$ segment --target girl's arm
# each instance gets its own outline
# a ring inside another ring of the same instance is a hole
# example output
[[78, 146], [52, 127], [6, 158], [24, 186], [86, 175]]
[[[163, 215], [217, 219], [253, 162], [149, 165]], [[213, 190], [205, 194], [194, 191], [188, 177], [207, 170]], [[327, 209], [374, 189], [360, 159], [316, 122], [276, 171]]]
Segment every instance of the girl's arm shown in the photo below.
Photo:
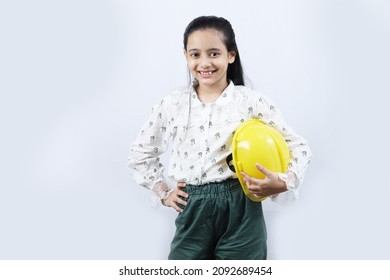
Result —
[[303, 137], [294, 132], [292, 128], [287, 125], [280, 112], [269, 98], [263, 96], [259, 96], [257, 102], [257, 116], [265, 122], [279, 131], [286, 141], [290, 151], [290, 160], [288, 168], [285, 174], [277, 174], [279, 179], [280, 180], [284, 181], [287, 188], [287, 191], [271, 196], [273, 200], [282, 202], [283, 201], [294, 200], [298, 195], [298, 189], [302, 182], [307, 168], [311, 160], [312, 154], [307, 142]]
[[170, 190], [169, 189], [164, 176], [164, 167], [160, 160], [160, 155], [165, 152], [172, 134], [169, 124], [170, 115], [167, 106], [168, 101], [164, 99], [153, 107], [152, 113], [143, 126], [141, 131], [138, 135], [133, 143], [132, 142], [130, 153], [128, 157], [128, 166], [133, 177], [136, 183], [152, 191], [152, 201], [155, 206], [159, 204], [161, 199], [165, 199], [168, 195]]

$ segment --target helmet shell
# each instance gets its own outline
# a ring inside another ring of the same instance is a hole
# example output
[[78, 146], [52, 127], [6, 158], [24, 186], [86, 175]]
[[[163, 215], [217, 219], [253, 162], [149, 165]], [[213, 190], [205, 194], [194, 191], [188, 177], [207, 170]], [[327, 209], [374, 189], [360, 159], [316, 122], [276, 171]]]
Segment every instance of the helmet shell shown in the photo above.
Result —
[[232, 155], [234, 168], [241, 185], [244, 192], [252, 201], [258, 202], [268, 198], [266, 197], [260, 199], [251, 194], [246, 185], [241, 172], [245, 173], [252, 177], [264, 179], [265, 175], [256, 168], [256, 163], [260, 164], [270, 171], [275, 172], [282, 173], [286, 172], [289, 162], [289, 149], [286, 142], [280, 133], [272, 127], [267, 125], [259, 119], [252, 119], [244, 122], [238, 126], [233, 137], [232, 148]]

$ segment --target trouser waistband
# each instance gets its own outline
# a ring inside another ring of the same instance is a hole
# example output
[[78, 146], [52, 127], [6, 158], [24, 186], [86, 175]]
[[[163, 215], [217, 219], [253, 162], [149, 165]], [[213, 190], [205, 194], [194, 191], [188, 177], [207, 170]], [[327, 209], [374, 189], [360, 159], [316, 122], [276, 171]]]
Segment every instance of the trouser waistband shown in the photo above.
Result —
[[187, 185], [182, 189], [191, 196], [200, 196], [198, 197], [206, 196], [210, 197], [211, 196], [220, 196], [227, 195], [231, 193], [242, 189], [239, 181], [238, 179], [229, 179], [219, 182], [214, 182], [208, 183], [201, 185]]

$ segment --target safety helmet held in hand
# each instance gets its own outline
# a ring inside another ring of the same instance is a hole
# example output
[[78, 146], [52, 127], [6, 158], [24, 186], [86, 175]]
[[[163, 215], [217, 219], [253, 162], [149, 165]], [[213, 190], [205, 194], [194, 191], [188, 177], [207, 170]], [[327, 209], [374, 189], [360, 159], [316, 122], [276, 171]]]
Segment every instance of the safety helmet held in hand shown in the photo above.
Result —
[[289, 149], [283, 137], [273, 128], [267, 125], [258, 119], [252, 119], [244, 122], [238, 126], [233, 137], [232, 148], [232, 160], [228, 159], [227, 158], [229, 166], [234, 165], [234, 170], [240, 182], [244, 192], [252, 201], [258, 202], [268, 198], [266, 197], [260, 199], [251, 194], [246, 185], [241, 172], [245, 173], [252, 177], [257, 178], [264, 179], [265, 175], [256, 168], [256, 163], [260, 164], [270, 171], [284, 173], [287, 169], [289, 162]]

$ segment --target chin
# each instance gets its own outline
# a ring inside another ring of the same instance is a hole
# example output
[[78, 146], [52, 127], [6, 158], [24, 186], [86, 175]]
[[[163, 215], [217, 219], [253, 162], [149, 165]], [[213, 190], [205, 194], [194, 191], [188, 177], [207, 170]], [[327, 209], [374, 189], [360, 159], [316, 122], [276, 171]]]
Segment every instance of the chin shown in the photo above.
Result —
[[217, 83], [216, 81], [207, 79], [198, 79], [198, 83], [205, 86], [211, 86]]

